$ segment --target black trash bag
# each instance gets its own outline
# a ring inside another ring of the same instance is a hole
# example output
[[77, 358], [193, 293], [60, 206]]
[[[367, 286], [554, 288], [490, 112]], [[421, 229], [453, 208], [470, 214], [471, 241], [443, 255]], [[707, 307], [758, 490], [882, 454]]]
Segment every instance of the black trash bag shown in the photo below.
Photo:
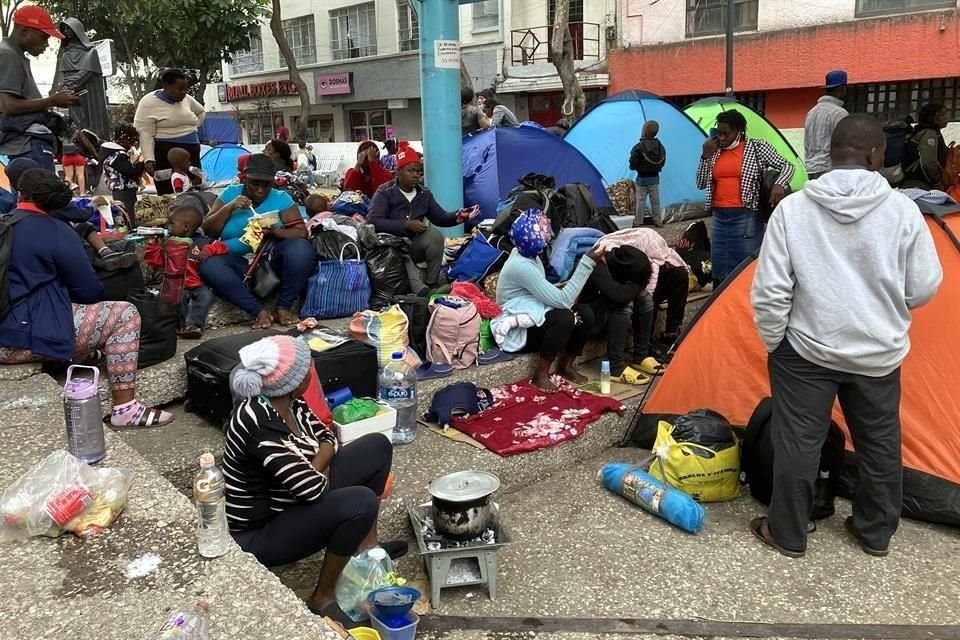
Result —
[[138, 368], [142, 369], [168, 360], [175, 355], [177, 348], [177, 334], [180, 318], [180, 305], [163, 301], [156, 292], [148, 291], [131, 292], [127, 299], [137, 308], [141, 317], [140, 339]]
[[352, 247], [345, 252], [343, 251], [345, 246], [349, 244], [357, 244], [348, 236], [339, 231], [327, 230], [318, 230], [310, 239], [315, 251], [318, 260], [340, 260], [342, 253], [344, 258], [356, 258], [356, 253]]
[[[126, 301], [131, 293], [143, 291], [145, 287], [145, 279], [141, 264], [137, 262], [128, 267], [116, 268], [116, 264], [111, 264], [105, 260], [90, 246], [86, 244], [86, 252], [97, 276], [104, 288], [104, 301]], [[135, 253], [136, 249], [134, 244], [126, 240], [106, 240], [104, 244], [118, 253]]]
[[[718, 452], [738, 444], [731, 426], [724, 416], [709, 409], [698, 409], [676, 418], [672, 435], [677, 442], [686, 442], [693, 443], [712, 450]], [[710, 457], [707, 453], [693, 449], [694, 453], [706, 458]]]
[[[359, 231], [358, 235], [364, 250], [364, 259], [367, 264], [372, 291], [369, 308], [375, 310], [380, 310], [390, 305], [392, 300], [397, 296], [411, 293], [409, 278], [406, 263], [409, 259], [409, 243], [408, 239], [388, 234], [376, 234], [372, 236], [367, 232]], [[365, 227], [370, 227], [370, 225], [361, 225], [361, 231]]]

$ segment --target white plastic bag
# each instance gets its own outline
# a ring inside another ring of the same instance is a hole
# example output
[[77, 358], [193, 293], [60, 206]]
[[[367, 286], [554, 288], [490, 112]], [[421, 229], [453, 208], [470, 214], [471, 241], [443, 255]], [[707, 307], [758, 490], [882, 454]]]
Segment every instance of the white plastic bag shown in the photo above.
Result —
[[377, 547], [353, 556], [349, 561], [338, 580], [336, 587], [336, 595], [339, 606], [355, 623], [365, 620], [369, 617], [369, 604], [366, 599], [370, 593], [381, 588], [392, 586], [393, 565], [389, 557], [382, 548]]
[[125, 507], [132, 474], [126, 469], [100, 467], [95, 469], [64, 450], [58, 450], [47, 456], [44, 460], [33, 466], [0, 495], [0, 543], [41, 535], [56, 537], [68, 531], [85, 538], [95, 536], [112, 523]]

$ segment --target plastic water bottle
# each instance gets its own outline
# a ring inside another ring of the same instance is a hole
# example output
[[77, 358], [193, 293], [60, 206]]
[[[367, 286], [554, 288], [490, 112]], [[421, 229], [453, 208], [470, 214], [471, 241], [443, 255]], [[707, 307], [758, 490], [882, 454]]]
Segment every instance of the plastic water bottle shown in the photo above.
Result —
[[[67, 379], [64, 388], [64, 411], [69, 453], [86, 462], [91, 464], [104, 458], [106, 454], [106, 446], [101, 407], [98, 390], [99, 372], [98, 368], [82, 365], [73, 365], [68, 368]], [[76, 378], [72, 375], [76, 369], [87, 369], [93, 372], [93, 378]]]
[[198, 515], [197, 527], [198, 549], [201, 556], [211, 558], [222, 556], [230, 550], [231, 540], [225, 510], [225, 488], [224, 477], [220, 469], [216, 466], [213, 454], [208, 452], [201, 455], [200, 460], [201, 469], [194, 482], [194, 493]]
[[209, 634], [208, 602], [200, 599], [195, 605], [179, 609], [173, 612], [155, 636], [153, 640], [208, 640]]
[[601, 361], [600, 384], [600, 392], [604, 395], [610, 395], [611, 391], [611, 381], [610, 362], [606, 360]]
[[417, 381], [416, 372], [403, 360], [403, 353], [393, 353], [391, 361], [383, 369], [379, 378], [379, 388], [380, 398], [396, 410], [396, 424], [393, 431], [392, 440], [394, 444], [405, 444], [413, 441], [416, 434], [417, 408]]
[[395, 571], [393, 565], [386, 551], [378, 546], [351, 557], [338, 579], [335, 590], [336, 597], [339, 607], [355, 622], [359, 622], [369, 617], [369, 605], [367, 598], [371, 592], [387, 585], [387, 576]]

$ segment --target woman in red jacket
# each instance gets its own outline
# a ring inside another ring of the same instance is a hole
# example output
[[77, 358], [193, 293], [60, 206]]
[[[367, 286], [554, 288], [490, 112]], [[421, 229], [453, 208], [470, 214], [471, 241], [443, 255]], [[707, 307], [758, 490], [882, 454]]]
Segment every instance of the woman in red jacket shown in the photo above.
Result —
[[378, 144], [370, 139], [359, 144], [356, 167], [348, 169], [344, 177], [343, 191], [358, 191], [363, 193], [371, 199], [380, 186], [392, 180], [394, 176], [380, 165], [379, 158], [380, 154]]

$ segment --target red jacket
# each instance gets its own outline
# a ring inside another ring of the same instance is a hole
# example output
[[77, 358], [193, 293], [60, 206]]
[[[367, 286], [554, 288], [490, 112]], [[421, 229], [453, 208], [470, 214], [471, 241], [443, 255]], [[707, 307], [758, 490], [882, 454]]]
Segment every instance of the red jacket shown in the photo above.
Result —
[[354, 168], [348, 169], [344, 177], [343, 191], [359, 191], [371, 198], [380, 186], [389, 182], [395, 178], [392, 173], [382, 168], [378, 162], [376, 163], [370, 163], [368, 167], [369, 174], [361, 172]]
[[[214, 241], [200, 233], [193, 236], [193, 243], [187, 264], [184, 282], [185, 289], [193, 289], [204, 285], [199, 273], [199, 263], [197, 259], [202, 249], [207, 251], [210, 256], [225, 254], [229, 252], [227, 245], [219, 241]], [[164, 253], [160, 242], [152, 242], [147, 245], [144, 256], [144, 261], [147, 265], [157, 269], [165, 270]]]

